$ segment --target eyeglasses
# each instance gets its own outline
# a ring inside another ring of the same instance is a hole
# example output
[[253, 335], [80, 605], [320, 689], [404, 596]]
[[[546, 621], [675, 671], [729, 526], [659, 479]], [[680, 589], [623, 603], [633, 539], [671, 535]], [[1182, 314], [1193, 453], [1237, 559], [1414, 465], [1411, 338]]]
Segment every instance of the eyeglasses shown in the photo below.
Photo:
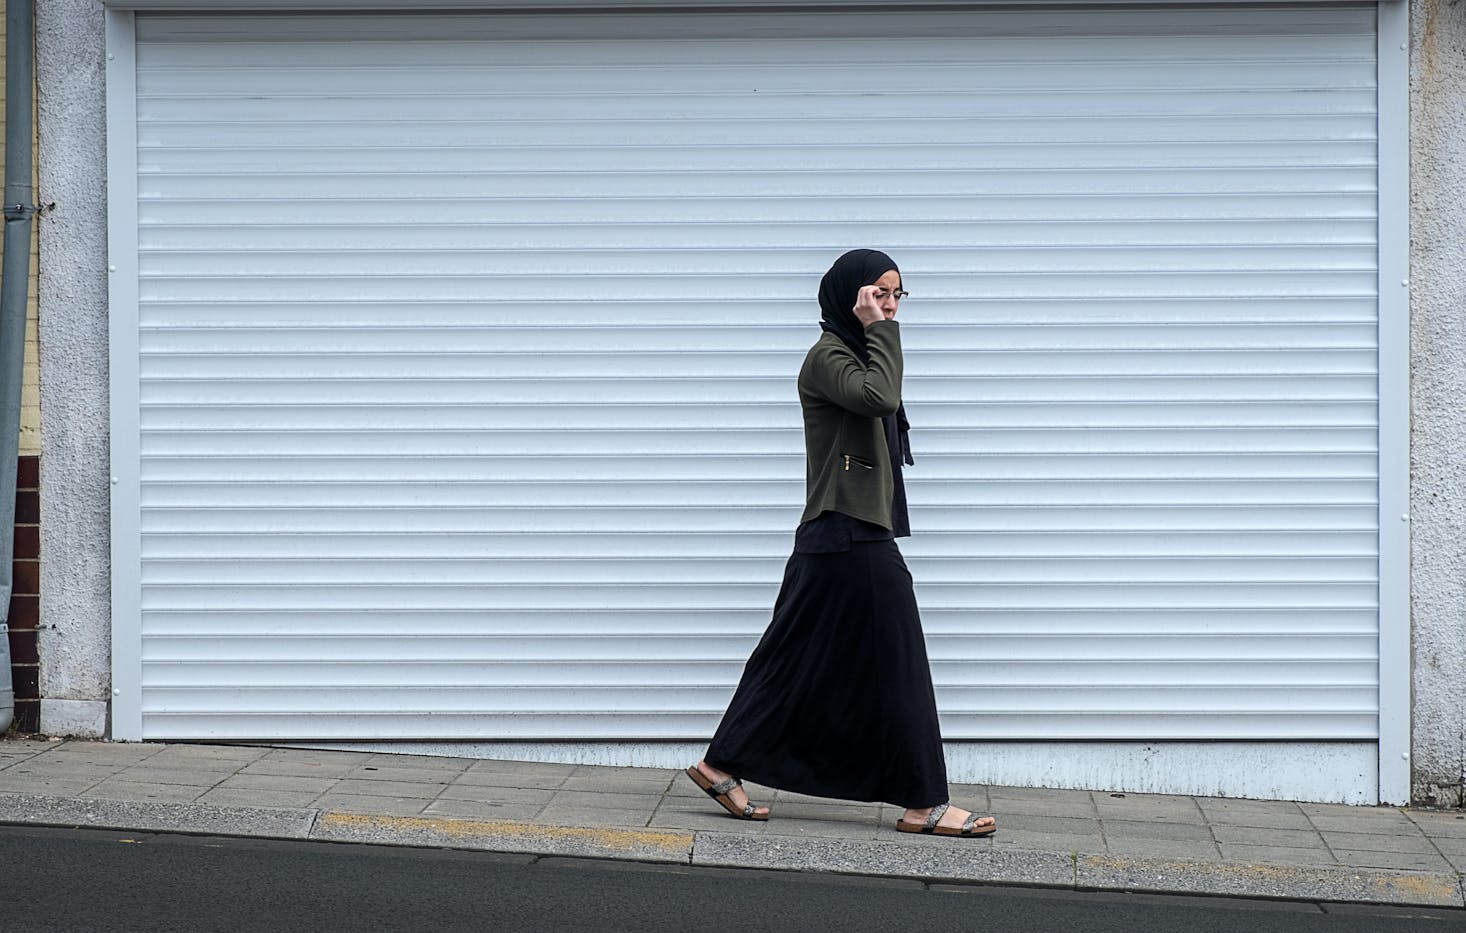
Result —
[[898, 302], [909, 296], [909, 292], [902, 289], [891, 291], [881, 289], [874, 292], [874, 297], [878, 300], [883, 300], [889, 297], [893, 298]]

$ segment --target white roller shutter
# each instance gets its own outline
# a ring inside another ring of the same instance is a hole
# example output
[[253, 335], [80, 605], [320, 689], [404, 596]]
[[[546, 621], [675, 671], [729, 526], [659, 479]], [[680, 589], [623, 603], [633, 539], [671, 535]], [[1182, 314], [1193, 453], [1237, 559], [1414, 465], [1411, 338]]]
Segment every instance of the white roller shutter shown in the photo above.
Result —
[[947, 738], [1373, 739], [1377, 728], [1376, 120], [1373, 6], [864, 14], [136, 18], [136, 307], [115, 303], [113, 319], [136, 333], [134, 404], [113, 414], [121, 444], [137, 444], [134, 554], [135, 618], [118, 618], [120, 681], [141, 691], [117, 702], [147, 738], [501, 738], [694, 739], [708, 736], [769, 613], [802, 501], [804, 468], [793, 377], [815, 330], [817, 276], [843, 248], [877, 245], [901, 260], [912, 297], [902, 311], [916, 467], [907, 474], [916, 536], [909, 543]]

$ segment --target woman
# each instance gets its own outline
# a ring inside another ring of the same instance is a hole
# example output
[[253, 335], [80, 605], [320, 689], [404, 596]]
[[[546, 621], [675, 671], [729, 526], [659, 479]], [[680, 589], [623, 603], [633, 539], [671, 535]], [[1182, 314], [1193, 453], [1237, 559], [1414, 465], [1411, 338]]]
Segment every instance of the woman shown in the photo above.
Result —
[[912, 464], [901, 397], [902, 358], [896, 312], [904, 293], [898, 266], [881, 251], [855, 250], [842, 255], [822, 278], [819, 293], [823, 332], [806, 357], [798, 379], [807, 455], [807, 501], [770, 625], [748, 661], [739, 686], [704, 757], [686, 773], [735, 817], [765, 821], [770, 810], [748, 802], [739, 778], [808, 795], [890, 803], [906, 807], [897, 830], [968, 837], [994, 834], [996, 821], [948, 805], [945, 765], [930, 673], [911, 578], [894, 540], [909, 533], [901, 462]]

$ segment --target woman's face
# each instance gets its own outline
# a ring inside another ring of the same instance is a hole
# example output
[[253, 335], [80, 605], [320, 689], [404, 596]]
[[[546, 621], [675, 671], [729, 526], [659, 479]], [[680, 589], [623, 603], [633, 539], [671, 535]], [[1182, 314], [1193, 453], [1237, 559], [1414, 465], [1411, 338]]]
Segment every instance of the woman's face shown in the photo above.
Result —
[[878, 289], [875, 295], [876, 303], [887, 320], [893, 319], [896, 315], [899, 303], [896, 293], [900, 288], [901, 282], [899, 273], [895, 270], [889, 270], [873, 283]]

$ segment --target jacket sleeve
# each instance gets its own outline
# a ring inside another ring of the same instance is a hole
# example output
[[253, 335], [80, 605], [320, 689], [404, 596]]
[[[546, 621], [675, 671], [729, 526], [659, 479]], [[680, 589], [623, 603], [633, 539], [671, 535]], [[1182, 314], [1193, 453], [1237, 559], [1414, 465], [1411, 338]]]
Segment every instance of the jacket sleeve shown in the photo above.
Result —
[[898, 324], [894, 321], [878, 321], [865, 329], [871, 360], [865, 365], [849, 348], [837, 343], [815, 356], [809, 374], [811, 385], [816, 394], [845, 409], [864, 417], [883, 417], [896, 412], [901, 400], [902, 358]]

